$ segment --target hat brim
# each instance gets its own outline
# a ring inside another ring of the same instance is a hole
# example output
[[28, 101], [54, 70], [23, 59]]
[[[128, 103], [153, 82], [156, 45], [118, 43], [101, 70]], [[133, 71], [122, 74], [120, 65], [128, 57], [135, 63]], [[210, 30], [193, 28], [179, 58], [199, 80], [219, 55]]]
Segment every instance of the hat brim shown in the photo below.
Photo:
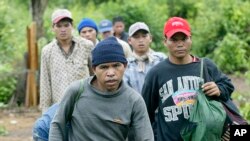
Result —
[[149, 30], [143, 28], [139, 28], [141, 29], [138, 29], [130, 33], [129, 34], [130, 37], [134, 35], [137, 31], [142, 30], [147, 32], [148, 34], [149, 32]]
[[171, 38], [174, 34], [179, 32], [183, 33], [188, 36], [191, 36], [191, 33], [189, 31], [182, 29], [176, 29], [172, 30], [166, 33], [165, 35], [169, 38]]
[[65, 19], [66, 18], [71, 20], [72, 21], [74, 20], [70, 17], [66, 16], [61, 16], [57, 18], [52, 22], [55, 24], [62, 20], [63, 19]]
[[107, 27], [105, 28], [100, 28], [99, 31], [101, 33], [109, 31], [112, 31], [112, 27]]

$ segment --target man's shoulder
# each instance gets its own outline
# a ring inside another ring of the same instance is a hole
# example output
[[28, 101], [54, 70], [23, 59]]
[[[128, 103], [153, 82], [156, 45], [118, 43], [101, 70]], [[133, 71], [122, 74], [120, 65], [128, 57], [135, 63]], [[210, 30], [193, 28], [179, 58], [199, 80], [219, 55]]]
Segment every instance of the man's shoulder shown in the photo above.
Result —
[[125, 83], [126, 87], [126, 94], [128, 94], [130, 100], [135, 101], [136, 101], [142, 98], [141, 94], [139, 93], [135, 90], [126, 84]]
[[120, 43], [122, 45], [128, 45], [128, 43], [123, 40], [118, 38], [117, 36], [116, 38], [119, 44]]
[[81, 46], [89, 46], [94, 47], [93, 41], [92, 43], [91, 41], [79, 36], [78, 38], [78, 36], [74, 36], [73, 39], [73, 41]]
[[42, 48], [42, 52], [46, 53], [46, 55], [48, 51], [49, 53], [53, 48], [53, 47], [57, 45], [57, 43], [56, 39], [53, 39], [52, 41], [47, 44]]
[[165, 59], [167, 57], [164, 53], [160, 52], [154, 52], [156, 51], [152, 52], [152, 55], [157, 58], [161, 60]]
[[150, 72], [154, 74], [159, 73], [161, 69], [162, 70], [164, 67], [164, 70], [167, 65], [165, 60], [163, 60], [158, 63], [154, 65], [155, 66], [151, 68], [148, 73]]

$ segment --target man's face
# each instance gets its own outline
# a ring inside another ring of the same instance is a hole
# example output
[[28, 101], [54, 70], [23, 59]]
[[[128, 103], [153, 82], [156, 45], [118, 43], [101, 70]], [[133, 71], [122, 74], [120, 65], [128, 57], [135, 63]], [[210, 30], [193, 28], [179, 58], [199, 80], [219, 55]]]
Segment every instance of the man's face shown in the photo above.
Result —
[[191, 42], [191, 37], [188, 36], [181, 32], [178, 32], [176, 33], [170, 38], [165, 39], [164, 44], [168, 49], [171, 56], [178, 59], [181, 59], [185, 57], [190, 54], [191, 47], [192, 41]]
[[53, 25], [53, 32], [54, 32], [57, 39], [60, 40], [66, 40], [71, 39], [72, 35], [72, 29], [73, 31], [72, 23], [70, 21], [66, 20], [62, 20], [57, 23]]
[[122, 80], [124, 72], [126, 67], [127, 66], [122, 63], [118, 62], [113, 62], [109, 63], [104, 63], [99, 65], [95, 67], [93, 67], [94, 74], [96, 75], [97, 79], [97, 83], [98, 87], [100, 90], [105, 92], [106, 91], [111, 92], [116, 91], [119, 87], [120, 83]]
[[144, 55], [149, 49], [150, 44], [152, 41], [152, 37], [147, 31], [143, 30], [138, 30], [138, 31], [134, 33], [131, 37], [128, 38], [128, 43], [133, 47], [133, 51], [137, 54], [140, 55]]
[[115, 22], [113, 26], [114, 33], [119, 34], [121, 34], [124, 30], [125, 26], [123, 22], [117, 21], [119, 22]]
[[102, 33], [101, 32], [102, 38], [103, 39], [105, 39], [111, 36], [112, 36], [112, 31], [106, 31]]
[[95, 29], [90, 27], [86, 27], [82, 28], [82, 30], [80, 32], [80, 36], [93, 42], [94, 44], [96, 42], [96, 38], [97, 34]]

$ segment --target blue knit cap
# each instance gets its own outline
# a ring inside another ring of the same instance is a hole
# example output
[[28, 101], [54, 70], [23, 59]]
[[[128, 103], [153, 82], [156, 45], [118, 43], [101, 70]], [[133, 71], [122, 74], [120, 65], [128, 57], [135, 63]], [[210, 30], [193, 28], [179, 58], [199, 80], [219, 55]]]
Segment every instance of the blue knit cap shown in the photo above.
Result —
[[92, 51], [92, 66], [99, 66], [97, 65], [105, 63], [116, 62], [127, 63], [122, 46], [120, 45], [115, 37], [109, 37], [105, 39], [97, 44], [96, 46]]
[[98, 32], [98, 28], [96, 24], [92, 19], [88, 18], [83, 18], [85, 19], [82, 19], [77, 28], [79, 33], [81, 33], [79, 32], [83, 29], [82, 28], [86, 27], [90, 27], [96, 30], [97, 34]]

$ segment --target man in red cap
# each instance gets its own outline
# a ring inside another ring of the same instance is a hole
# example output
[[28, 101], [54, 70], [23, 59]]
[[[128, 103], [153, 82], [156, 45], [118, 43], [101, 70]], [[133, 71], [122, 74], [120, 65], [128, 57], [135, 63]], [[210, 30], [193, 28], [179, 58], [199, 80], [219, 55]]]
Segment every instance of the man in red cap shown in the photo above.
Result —
[[157, 141], [179, 141], [183, 140], [180, 133], [183, 126], [189, 117], [191, 109], [194, 103], [199, 85], [200, 82], [205, 82], [201, 87], [206, 95], [222, 101], [227, 101], [234, 89], [230, 79], [220, 71], [212, 61], [206, 58], [204, 60], [209, 77], [204, 79], [199, 77], [200, 73], [201, 59], [195, 56], [190, 53], [192, 44], [191, 35], [191, 30], [189, 24], [185, 19], [178, 17], [171, 17], [165, 24], [163, 33], [165, 38], [164, 40], [164, 44], [168, 50], [169, 54], [167, 59], [161, 62], [151, 69], [146, 76], [142, 92], [143, 97], [146, 103], [150, 119], [154, 129], [155, 139]]

